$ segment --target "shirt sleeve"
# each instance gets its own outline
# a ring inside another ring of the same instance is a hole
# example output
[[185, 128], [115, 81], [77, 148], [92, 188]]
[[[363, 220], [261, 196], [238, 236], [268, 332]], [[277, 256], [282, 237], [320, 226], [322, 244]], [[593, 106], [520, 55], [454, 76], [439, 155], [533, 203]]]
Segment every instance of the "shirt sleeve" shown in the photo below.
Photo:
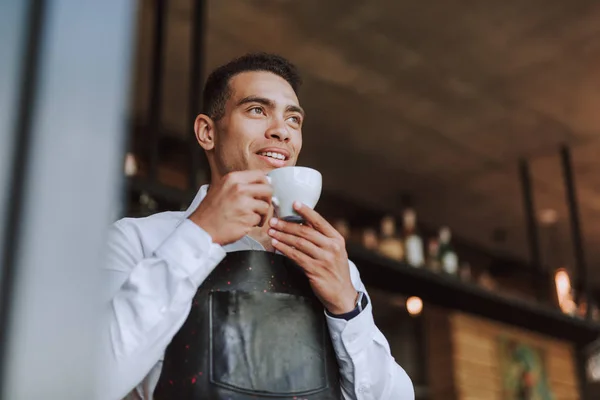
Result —
[[191, 301], [199, 286], [225, 256], [225, 252], [222, 247], [213, 243], [210, 235], [188, 219], [184, 220], [152, 254], [145, 255], [135, 225], [125, 219], [114, 224], [108, 237], [108, 260], [103, 271], [103, 275], [108, 283], [108, 290], [105, 296], [108, 322], [102, 334], [103, 348], [102, 370], [107, 375], [101, 377], [101, 387], [106, 390], [104, 399], [113, 400], [122, 399], [144, 379], [149, 372], [155, 368], [162, 358], [167, 346], [186, 320], [191, 308]]
[[[414, 389], [411, 380], [403, 369], [396, 362], [392, 355], [387, 340], [375, 324], [372, 311], [372, 304], [369, 297], [369, 304], [361, 313], [348, 321], [326, 315], [328, 326], [340, 368], [342, 393], [345, 400], [414, 400]], [[355, 265], [350, 261], [352, 281], [356, 289], [368, 295]]]

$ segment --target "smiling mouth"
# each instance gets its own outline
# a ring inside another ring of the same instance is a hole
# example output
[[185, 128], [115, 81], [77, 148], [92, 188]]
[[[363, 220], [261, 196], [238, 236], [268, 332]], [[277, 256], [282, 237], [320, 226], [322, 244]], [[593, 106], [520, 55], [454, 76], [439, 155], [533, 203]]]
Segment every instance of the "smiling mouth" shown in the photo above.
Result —
[[285, 161], [288, 159], [286, 156], [280, 153], [274, 152], [268, 151], [270, 152], [262, 152], [258, 153], [258, 155], [271, 158], [276, 160]]

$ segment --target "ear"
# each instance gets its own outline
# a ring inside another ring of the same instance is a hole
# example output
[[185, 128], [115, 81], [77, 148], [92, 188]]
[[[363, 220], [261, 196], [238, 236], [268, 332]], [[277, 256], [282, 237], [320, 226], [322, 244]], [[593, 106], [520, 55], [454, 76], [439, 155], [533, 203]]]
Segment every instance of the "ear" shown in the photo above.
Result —
[[199, 114], [196, 118], [194, 125], [194, 129], [196, 138], [201, 147], [206, 151], [209, 151], [213, 149], [215, 145], [215, 123], [211, 118], [204, 114]]

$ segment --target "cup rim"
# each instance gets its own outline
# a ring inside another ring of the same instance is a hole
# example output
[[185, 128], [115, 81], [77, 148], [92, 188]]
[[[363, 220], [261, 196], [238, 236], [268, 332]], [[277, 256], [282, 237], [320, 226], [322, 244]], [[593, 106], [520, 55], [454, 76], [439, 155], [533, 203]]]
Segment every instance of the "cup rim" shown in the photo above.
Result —
[[315, 173], [319, 175], [320, 176], [322, 176], [322, 174], [317, 170], [313, 168], [304, 166], [287, 166], [283, 167], [280, 167], [272, 170], [267, 173], [267, 175], [269, 175], [277, 171], [290, 169], [295, 168], [293, 169], [298, 169], [307, 170]]

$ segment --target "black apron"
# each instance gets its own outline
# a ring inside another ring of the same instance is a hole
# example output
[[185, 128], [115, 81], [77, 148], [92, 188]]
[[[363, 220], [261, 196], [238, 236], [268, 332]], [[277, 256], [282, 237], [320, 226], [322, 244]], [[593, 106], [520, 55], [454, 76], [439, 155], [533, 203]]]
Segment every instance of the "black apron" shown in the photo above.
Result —
[[185, 323], [167, 348], [162, 373], [154, 395], [156, 400], [241, 400], [262, 398], [279, 399], [340, 400], [339, 369], [326, 324], [323, 307], [311, 290], [308, 280], [301, 269], [287, 257], [264, 251], [241, 251], [229, 253], [202, 284], [194, 297], [191, 311]]

